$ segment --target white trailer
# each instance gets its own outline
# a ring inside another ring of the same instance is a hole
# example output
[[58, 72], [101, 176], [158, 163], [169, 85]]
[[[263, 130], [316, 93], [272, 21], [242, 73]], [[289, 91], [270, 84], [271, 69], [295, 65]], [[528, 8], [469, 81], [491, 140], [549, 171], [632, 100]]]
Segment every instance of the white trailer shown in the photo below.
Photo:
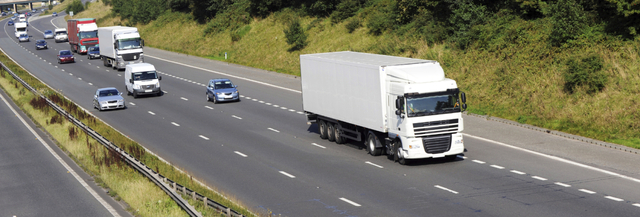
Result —
[[143, 50], [144, 42], [141, 38], [137, 28], [135, 27], [112, 26], [110, 27], [102, 27], [98, 28], [98, 33], [100, 52], [100, 56], [103, 61], [104, 66], [120, 70], [125, 68], [127, 64], [140, 63], [144, 62]]
[[303, 107], [309, 122], [317, 124], [320, 137], [341, 144], [348, 140], [363, 141], [369, 153], [374, 156], [385, 153], [404, 165], [407, 159], [436, 158], [445, 157], [451, 159], [464, 152], [464, 147], [462, 134], [463, 126], [461, 111], [466, 108], [464, 92], [460, 92], [455, 81], [445, 77], [442, 67], [435, 61], [353, 52], [335, 52], [301, 55], [300, 60]]

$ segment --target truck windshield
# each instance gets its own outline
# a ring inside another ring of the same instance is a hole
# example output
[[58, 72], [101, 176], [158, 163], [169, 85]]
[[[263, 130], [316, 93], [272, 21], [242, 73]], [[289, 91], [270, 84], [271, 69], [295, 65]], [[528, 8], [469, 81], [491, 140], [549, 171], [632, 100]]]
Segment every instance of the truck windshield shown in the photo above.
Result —
[[456, 112], [460, 112], [460, 104], [458, 100], [458, 93], [443, 93], [440, 95], [435, 95], [431, 94], [429, 95], [407, 96], [406, 101], [407, 116], [410, 117], [422, 116]]
[[134, 81], [145, 80], [157, 79], [157, 75], [155, 71], [148, 71], [146, 72], [137, 72], [133, 73], [133, 77], [132, 75]]
[[26, 27], [24, 28], [17, 28], [17, 31], [20, 32], [26, 31], [27, 28]]
[[56, 32], [56, 35], [67, 35], [67, 32], [65, 31], [60, 31]]
[[79, 39], [91, 38], [95, 38], [99, 37], [97, 35], [97, 29], [96, 31], [80, 32], [79, 35]]
[[130, 38], [128, 39], [119, 39], [118, 42], [118, 49], [122, 50], [131, 49], [136, 49], [141, 47], [140, 44], [141, 39], [139, 38]]

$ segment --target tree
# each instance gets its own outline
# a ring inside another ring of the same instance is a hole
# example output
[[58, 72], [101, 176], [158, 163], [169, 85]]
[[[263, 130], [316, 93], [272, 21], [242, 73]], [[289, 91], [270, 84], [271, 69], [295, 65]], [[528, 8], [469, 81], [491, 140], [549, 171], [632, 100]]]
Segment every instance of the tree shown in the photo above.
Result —
[[284, 30], [285, 35], [287, 40], [287, 43], [293, 46], [288, 50], [291, 51], [299, 50], [303, 48], [307, 45], [307, 36], [299, 21], [300, 20], [293, 20], [289, 26], [289, 28]]
[[550, 41], [553, 46], [559, 46], [570, 40], [574, 39], [581, 34], [582, 29], [585, 27], [587, 20], [582, 6], [574, 0], [564, 0], [551, 4], [550, 8], [551, 18], [553, 24], [552, 31], [549, 37]]

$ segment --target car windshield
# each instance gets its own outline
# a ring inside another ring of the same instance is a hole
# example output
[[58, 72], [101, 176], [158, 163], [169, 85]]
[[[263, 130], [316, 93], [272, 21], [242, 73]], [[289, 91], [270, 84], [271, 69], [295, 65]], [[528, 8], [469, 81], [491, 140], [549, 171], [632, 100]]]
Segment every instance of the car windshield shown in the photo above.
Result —
[[53, 32], [51, 30], [47, 30], [43, 33], [46, 34], [50, 34]]
[[27, 35], [25, 34], [21, 34], [20, 37], [27, 37]]
[[431, 94], [429, 95], [407, 96], [406, 103], [406, 109], [409, 117], [422, 116], [456, 112], [460, 112], [460, 104], [458, 100], [458, 93], [444, 93], [436, 95]]
[[45, 43], [45, 41], [43, 40], [38, 40], [37, 43]]
[[214, 83], [214, 89], [223, 89], [234, 88], [234, 87], [231, 81], [217, 81], [215, 82]]
[[107, 90], [103, 90], [99, 92], [99, 96], [101, 97], [110, 96], [118, 95], [118, 91], [115, 89], [109, 89]]
[[89, 51], [99, 51], [99, 47], [91, 47], [90, 46]]
[[140, 42], [141, 39], [139, 38], [131, 38], [127, 39], [119, 39], [118, 42], [118, 49], [122, 50], [129, 49], [134, 49], [139, 48], [141, 47]]
[[157, 77], [157, 75], [155, 71], [148, 71], [146, 72], [139, 72], [133, 73], [133, 80], [136, 81], [141, 80], [145, 80], [156, 79]]
[[91, 38], [95, 38], [99, 37], [97, 35], [97, 29], [96, 31], [82, 32], [79, 33], [79, 37], [80, 39]]
[[71, 55], [71, 52], [69, 51], [60, 51], [60, 55]]

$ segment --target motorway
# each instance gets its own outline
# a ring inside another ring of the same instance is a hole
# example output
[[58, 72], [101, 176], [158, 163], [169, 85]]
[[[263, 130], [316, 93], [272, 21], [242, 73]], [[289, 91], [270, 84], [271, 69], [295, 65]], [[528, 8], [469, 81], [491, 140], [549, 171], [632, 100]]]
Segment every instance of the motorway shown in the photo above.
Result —
[[0, 90], [0, 146], [2, 150], [0, 154], [0, 216], [131, 216], [128, 212], [93, 181], [91, 177], [87, 174], [67, 156], [41, 131], [19, 109], [4, 92]]
[[[50, 49], [35, 51], [34, 40], [41, 39], [43, 30], [65, 27], [63, 18], [44, 17], [31, 18], [29, 30], [33, 42], [18, 43], [13, 34], [13, 29], [3, 21], [4, 31], [0, 33], [0, 48], [34, 75], [124, 134], [135, 140], [152, 152], [205, 183], [231, 196], [256, 212], [271, 212], [285, 216], [635, 216], [640, 215], [640, 173], [637, 168], [638, 155], [619, 151], [465, 115], [465, 144], [468, 151], [453, 162], [438, 160], [423, 160], [404, 167], [382, 156], [370, 157], [359, 143], [338, 145], [319, 138], [315, 125], [307, 125], [302, 111], [299, 78], [149, 48], [145, 47], [145, 62], [155, 65], [162, 77], [161, 86], [166, 93], [159, 97], [126, 98], [128, 109], [102, 112], [91, 109], [92, 94], [97, 88], [113, 86], [124, 92], [123, 72], [104, 67], [100, 60], [89, 60], [84, 56], [76, 55], [76, 63], [60, 65], [56, 63], [57, 50], [69, 49], [69, 45], [48, 40]], [[217, 104], [206, 102], [204, 85], [210, 78], [229, 77], [240, 89], [242, 102]]]

